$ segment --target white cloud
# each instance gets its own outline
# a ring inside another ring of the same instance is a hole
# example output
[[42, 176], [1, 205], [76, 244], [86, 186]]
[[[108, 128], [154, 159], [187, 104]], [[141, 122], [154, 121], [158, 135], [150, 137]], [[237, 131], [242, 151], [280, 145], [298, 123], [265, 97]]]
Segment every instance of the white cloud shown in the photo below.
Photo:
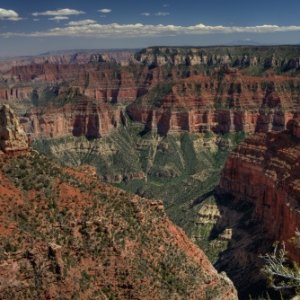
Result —
[[41, 19], [35, 18], [32, 20], [36, 22], [40, 20]]
[[70, 26], [85, 26], [93, 24], [94, 24], [98, 23], [94, 20], [89, 19], [85, 19], [85, 20], [76, 21], [72, 21], [67, 24]]
[[0, 36], [8, 37], [12, 36], [51, 37], [59, 36], [80, 37], [108, 38], [155, 37], [186, 35], [199, 35], [219, 33], [227, 34], [234, 33], [266, 33], [281, 32], [300, 31], [300, 26], [287, 26], [269, 25], [247, 26], [246, 27], [240, 26], [211, 26], [203, 24], [199, 24], [191, 26], [165, 25], [160, 24], [158, 25], [147, 25], [139, 23], [135, 24], [120, 24], [116, 23], [106, 24], [100, 24], [93, 20], [87, 19], [88, 20], [75, 21], [69, 22], [66, 26], [52, 28], [48, 31], [44, 31], [28, 33], [1, 33]]
[[85, 12], [77, 10], [66, 8], [64, 9], [54, 10], [52, 11], [50, 10], [42, 12], [35, 12], [31, 14], [34, 16], [64, 16], [77, 15], [84, 14]]
[[163, 4], [164, 9], [165, 8], [170, 6], [167, 4]]
[[112, 12], [112, 10], [107, 8], [102, 8], [104, 9], [97, 10], [102, 13], [107, 14]]
[[63, 20], [67, 20], [70, 18], [67, 16], [55, 16], [51, 18], [48, 19], [54, 21], [58, 21], [58, 22]]
[[144, 12], [140, 14], [143, 16], [147, 16], [147, 17], [151, 15], [149, 12]]
[[0, 20], [1, 20], [18, 21], [22, 19], [23, 18], [19, 17], [18, 13], [17, 12], [13, 10], [9, 10], [1, 8], [0, 9]]
[[168, 12], [158, 12], [154, 14], [156, 15], [154, 16], [167, 16], [171, 14]]

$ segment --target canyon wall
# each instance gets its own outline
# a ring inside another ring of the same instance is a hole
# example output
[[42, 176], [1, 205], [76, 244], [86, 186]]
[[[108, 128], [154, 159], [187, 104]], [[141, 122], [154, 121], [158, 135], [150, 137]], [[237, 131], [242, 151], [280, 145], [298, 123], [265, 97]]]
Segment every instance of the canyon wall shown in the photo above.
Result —
[[248, 133], [259, 131], [267, 132], [273, 130], [277, 131], [285, 129], [287, 122], [299, 111], [299, 94], [297, 90], [300, 85], [300, 79], [274, 75], [272, 78], [255, 77], [244, 75], [237, 71], [223, 74], [221, 79], [214, 75], [209, 76], [201, 75], [196, 75], [172, 84], [168, 93], [164, 95], [158, 94], [164, 92], [163, 87], [155, 87], [159, 92], [153, 93], [154, 88], [147, 94], [130, 105], [127, 110], [132, 119], [143, 123], [149, 128], [154, 129], [163, 134], [170, 132], [180, 132], [185, 130], [191, 132], [204, 132], [225, 133], [242, 131]]
[[286, 70], [296, 69], [299, 68], [300, 56], [300, 46], [228, 46], [218, 47], [151, 47], [142, 50], [135, 54], [135, 58], [141, 62], [153, 66], [162, 66], [167, 64], [182, 65], [188, 65], [192, 66], [199, 65], [205, 66], [222, 65], [229, 65], [235, 67], [243, 67], [261, 66], [265, 68], [273, 68], [280, 67]]
[[80, 136], [84, 136], [88, 138], [99, 138], [109, 133], [121, 123], [124, 118], [124, 113], [121, 107], [114, 108], [104, 103], [100, 105], [92, 101], [82, 98], [75, 104], [69, 104], [62, 107], [49, 107], [46, 113], [41, 113], [38, 109], [34, 109], [24, 115], [21, 119], [22, 124], [26, 132], [30, 133], [31, 139], [40, 138], [58, 138], [66, 136], [72, 136], [76, 137]]
[[[167, 211], [174, 221], [187, 231], [196, 243], [206, 246], [207, 253], [215, 259], [216, 265], [229, 273], [246, 296], [256, 284], [260, 266], [253, 267], [257, 261], [261, 250], [268, 252], [273, 240], [286, 240], [292, 258], [299, 260], [296, 250], [288, 241], [294, 234], [299, 225], [298, 206], [299, 155], [298, 151], [300, 99], [299, 46], [281, 47], [158, 48], [149, 48], [141, 51], [126, 65], [95, 55], [84, 62], [37, 62], [6, 68], [0, 75], [0, 102], [9, 103], [17, 110], [24, 128], [39, 145], [38, 150], [51, 155], [69, 165], [81, 165], [87, 163], [95, 166], [102, 179], [116, 184], [125, 189], [143, 196], [165, 199]], [[214, 193], [223, 164], [229, 151], [244, 138], [244, 133], [257, 133], [238, 147], [229, 158], [222, 175], [220, 200]], [[226, 197], [229, 193], [236, 199], [227, 208]], [[208, 230], [206, 220], [207, 213], [211, 223]], [[252, 203], [251, 209], [246, 207], [248, 203]]]
[[[97, 54], [86, 55], [84, 60], [79, 54], [73, 60], [63, 57], [42, 62], [38, 60], [28, 64], [17, 64], [0, 73], [0, 101], [13, 105], [17, 103], [16, 109], [23, 113], [25, 126], [32, 134], [32, 138], [66, 136], [73, 132], [77, 133], [78, 124], [84, 124], [79, 134], [95, 138], [106, 134], [121, 124], [120, 111], [126, 111], [133, 120], [145, 124], [145, 130], [153, 130], [162, 135], [172, 132], [204, 132], [225, 133], [242, 131], [252, 133], [256, 131], [266, 132], [273, 130], [277, 131], [285, 129], [288, 121], [298, 114], [300, 102], [299, 92], [300, 88], [300, 79], [295, 72], [299, 69], [297, 62], [299, 48], [293, 46], [284, 48], [243, 48], [239, 47], [225, 48], [148, 48], [136, 54], [135, 59], [128, 58], [126, 66], [119, 61], [108, 56]], [[269, 65], [265, 62], [276, 54], [279, 60]], [[260, 66], [259, 73], [253, 74], [253, 67]], [[190, 53], [194, 56], [188, 60], [182, 57]], [[163, 60], [160, 55], [166, 56], [166, 63], [156, 63]], [[242, 55], [241, 63], [233, 63]], [[53, 123], [57, 123], [56, 128], [51, 128]], [[285, 54], [285, 60], [280, 59]]]
[[91, 297], [128, 299], [220, 299], [233, 300], [237, 299], [237, 293], [232, 283], [224, 273], [220, 274], [216, 271], [203, 252], [189, 240], [185, 233], [171, 222], [166, 215], [162, 201], [145, 199], [100, 182], [93, 167], [85, 166], [76, 169], [64, 167], [36, 152], [30, 150], [26, 136], [18, 124], [18, 120], [12, 110], [6, 105], [0, 108], [0, 145], [2, 150], [9, 153], [0, 154], [0, 299], [57, 299], [61, 297], [87, 299]]
[[127, 65], [130, 60], [133, 60], [133, 56], [136, 50], [128, 49], [122, 50], [77, 50], [56, 51], [33, 56], [14, 57], [0, 58], [0, 72], [4, 72], [9, 71], [12, 67], [19, 66], [23, 66], [35, 64], [43, 64], [47, 63], [56, 64], [82, 64], [80, 65], [86, 64], [90, 62], [111, 62], [111, 61], [122, 64]]
[[286, 242], [289, 256], [296, 261], [300, 261], [299, 250], [292, 241], [300, 225], [300, 212], [299, 208], [300, 190], [300, 170], [299, 166], [300, 162], [300, 119], [296, 118], [288, 123], [288, 130], [280, 133], [262, 133], [256, 134], [242, 142], [230, 155], [226, 163], [221, 177], [220, 186], [221, 192], [233, 195], [236, 202], [249, 202], [254, 204], [255, 210], [253, 217], [259, 220], [267, 231], [270, 238], [277, 240]]

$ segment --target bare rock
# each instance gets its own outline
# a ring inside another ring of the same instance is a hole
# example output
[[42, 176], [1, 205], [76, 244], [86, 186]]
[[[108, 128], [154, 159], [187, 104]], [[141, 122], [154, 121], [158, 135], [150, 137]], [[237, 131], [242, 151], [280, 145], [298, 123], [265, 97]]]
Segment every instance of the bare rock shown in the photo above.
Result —
[[4, 152], [14, 152], [27, 150], [29, 146], [28, 143], [28, 139], [26, 134], [20, 125], [18, 119], [14, 113], [8, 105], [3, 105], [0, 109], [0, 149]]

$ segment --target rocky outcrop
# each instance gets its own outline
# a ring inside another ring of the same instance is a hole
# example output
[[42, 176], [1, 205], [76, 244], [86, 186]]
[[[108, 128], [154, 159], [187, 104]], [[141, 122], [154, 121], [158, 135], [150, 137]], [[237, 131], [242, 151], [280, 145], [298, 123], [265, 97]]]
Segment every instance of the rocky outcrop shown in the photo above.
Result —
[[198, 218], [197, 223], [202, 224], [216, 224], [218, 219], [220, 219], [221, 215], [221, 214], [217, 206], [218, 205], [210, 204], [205, 204], [199, 209], [198, 214]]
[[0, 99], [3, 101], [12, 102], [20, 100], [30, 99], [31, 95], [33, 91], [33, 88], [29, 86], [25, 87], [19, 86], [12, 86], [11, 88], [7, 87], [1, 87], [0, 85]]
[[300, 144], [299, 133], [300, 119], [296, 118], [288, 123], [288, 130], [280, 133], [262, 133], [256, 134], [242, 142], [229, 157], [226, 163], [220, 182], [220, 188], [223, 193], [228, 193], [234, 196], [236, 202], [251, 202], [255, 207], [255, 211], [252, 217], [261, 221], [264, 229], [268, 232], [268, 236], [274, 240], [285, 241], [287, 245], [289, 256], [296, 261], [300, 261], [299, 251], [291, 241], [300, 225], [300, 212], [299, 208], [300, 190]]
[[106, 135], [121, 124], [124, 119], [124, 109], [121, 107], [114, 107], [104, 103], [98, 103], [81, 96], [76, 102], [67, 104], [61, 107], [53, 106], [49, 106], [46, 113], [42, 113], [38, 108], [33, 109], [22, 117], [22, 124], [26, 131], [31, 134], [32, 138], [58, 138], [66, 136], [84, 136], [89, 139], [94, 138], [99, 138]]
[[3, 105], [0, 109], [0, 150], [7, 153], [12, 152], [24, 151], [28, 149], [28, 138], [22, 127], [20, 125], [17, 117], [8, 105]]
[[101, 183], [91, 170], [63, 168], [37, 153], [30, 153], [25, 156], [10, 156], [0, 160], [0, 299], [8, 299], [35, 298], [40, 299], [75, 298], [86, 299], [97, 297], [103, 299], [115, 298], [124, 299], [237, 299], [236, 289], [224, 273], [218, 274], [202, 251], [189, 240], [184, 232], [176, 226], [166, 217], [162, 201], [150, 200], [134, 196], [123, 191]]

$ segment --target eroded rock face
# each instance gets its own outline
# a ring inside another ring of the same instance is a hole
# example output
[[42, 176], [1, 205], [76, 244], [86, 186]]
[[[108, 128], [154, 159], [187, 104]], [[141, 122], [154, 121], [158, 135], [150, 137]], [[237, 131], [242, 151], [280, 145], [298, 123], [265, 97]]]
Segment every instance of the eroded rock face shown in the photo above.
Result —
[[13, 111], [12, 111], [8, 105], [3, 105], [0, 109], [0, 150], [7, 152], [12, 152], [23, 151], [28, 149], [28, 138], [22, 127], [20, 125], [17, 117]]
[[237, 72], [227, 74], [221, 79], [214, 76], [193, 76], [172, 85], [167, 95], [159, 96], [159, 92], [153, 95], [151, 91], [143, 97], [128, 106], [127, 111], [133, 120], [144, 123], [147, 128], [157, 131], [161, 134], [184, 131], [195, 132], [204, 132], [225, 133], [242, 131], [247, 133], [285, 130], [287, 123], [298, 110], [297, 103], [299, 96], [295, 88], [300, 85], [300, 80], [287, 78], [283, 76], [277, 76], [271, 79], [247, 76]]
[[[39, 60], [24, 64], [20, 62], [15, 64], [0, 74], [0, 101], [23, 106], [21, 110], [29, 113], [21, 120], [27, 130], [32, 133], [33, 138], [66, 136], [73, 133], [90, 137], [98, 137], [109, 133], [124, 121], [120, 116], [120, 110], [126, 111], [133, 121], [144, 123], [146, 130], [152, 129], [162, 135], [181, 131], [225, 133], [242, 131], [252, 133], [284, 130], [288, 121], [299, 112], [299, 96], [300, 78], [288, 74], [276, 75], [276, 69], [289, 70], [284, 64], [293, 66], [291, 70], [296, 71], [299, 67], [296, 62], [299, 49], [295, 47], [275, 49], [281, 56], [268, 58], [262, 48], [221, 48], [208, 49], [192, 48], [188, 49], [172, 48], [146, 49], [136, 55], [137, 61], [128, 58], [126, 66], [117, 60], [94, 54], [89, 60], [79, 59], [69, 60], [63, 57], [47, 61]], [[294, 63], [284, 63], [281, 58], [287, 50]], [[251, 68], [260, 68], [262, 74], [252, 75]], [[243, 51], [248, 54], [239, 55]]]
[[265, 68], [274, 68], [280, 66], [286, 69], [294, 69], [299, 67], [300, 48], [297, 46], [257, 47], [246, 46], [244, 47], [236, 47], [196, 47], [192, 48], [182, 47], [150, 47], [142, 50], [135, 55], [136, 59], [142, 63], [152, 65], [162, 66], [168, 63], [176, 65], [209, 65], [211, 66], [228, 64], [237, 67], [262, 66]]
[[213, 204], [206, 204], [202, 206], [198, 212], [198, 218], [197, 223], [204, 224], [215, 224], [217, 221], [221, 216], [220, 212], [217, 206]]
[[255, 210], [253, 217], [261, 221], [263, 227], [268, 233], [269, 237], [274, 240], [285, 241], [287, 245], [289, 256], [296, 261], [300, 261], [299, 250], [290, 242], [300, 224], [300, 212], [299, 208], [300, 190], [300, 149], [299, 128], [300, 120], [297, 118], [288, 123], [288, 130], [281, 133], [264, 133], [256, 134], [242, 142], [230, 156], [227, 161], [221, 178], [220, 187], [222, 192], [232, 194], [237, 202], [250, 202], [254, 204]]
[[83, 97], [76, 102], [67, 104], [62, 107], [48, 107], [47, 112], [41, 113], [39, 109], [33, 109], [24, 116], [22, 118], [22, 124], [26, 131], [30, 133], [33, 138], [58, 138], [66, 136], [84, 136], [88, 138], [99, 138], [106, 135], [121, 124], [124, 114], [122, 107], [113, 107], [104, 103], [99, 104], [95, 101], [89, 100]]

